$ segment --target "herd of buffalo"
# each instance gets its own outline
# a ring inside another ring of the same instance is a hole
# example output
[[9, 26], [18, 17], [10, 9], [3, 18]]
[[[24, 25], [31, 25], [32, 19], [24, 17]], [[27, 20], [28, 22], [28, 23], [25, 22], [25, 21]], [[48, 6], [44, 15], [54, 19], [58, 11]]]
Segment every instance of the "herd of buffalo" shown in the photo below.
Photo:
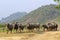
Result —
[[59, 25], [54, 22], [41, 25], [39, 23], [37, 24], [32, 24], [30, 23], [26, 25], [20, 24], [18, 24], [17, 22], [13, 25], [8, 23], [7, 26], [7, 34], [10, 30], [12, 34], [13, 28], [17, 33], [18, 29], [20, 32], [24, 30], [25, 28], [30, 31], [31, 31], [35, 30], [33, 29], [40, 30], [41, 26], [42, 27], [44, 32], [46, 30], [50, 31], [54, 31], [52, 30], [57, 31], [58, 26]]

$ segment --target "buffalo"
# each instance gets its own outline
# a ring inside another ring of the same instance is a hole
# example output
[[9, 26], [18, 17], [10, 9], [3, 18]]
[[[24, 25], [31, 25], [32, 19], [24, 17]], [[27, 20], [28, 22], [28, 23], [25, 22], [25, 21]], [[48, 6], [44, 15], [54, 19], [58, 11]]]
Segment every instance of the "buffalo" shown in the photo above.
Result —
[[46, 24], [42, 25], [44, 32], [46, 28], [48, 31], [52, 31], [53, 30], [57, 31], [58, 25], [58, 23], [57, 25], [54, 21], [53, 24], [51, 23]]
[[52, 30], [57, 31], [58, 25], [58, 23], [57, 25], [54, 21], [53, 23], [48, 23], [50, 31], [51, 30], [52, 32]]
[[40, 26], [40, 24], [28, 24], [30, 25], [26, 28], [29, 30], [35, 30], [33, 29], [39, 30]]
[[19, 27], [20, 32], [24, 30], [25, 26], [26, 25], [20, 24]]
[[12, 33], [13, 27], [14, 26], [8, 23], [7, 26], [7, 35], [9, 31]]
[[17, 21], [16, 24], [14, 26], [14, 31], [15, 29], [17, 33], [18, 30], [18, 26], [19, 28]]
[[42, 25], [44, 32], [46, 28], [48, 31], [48, 26], [45, 24]]

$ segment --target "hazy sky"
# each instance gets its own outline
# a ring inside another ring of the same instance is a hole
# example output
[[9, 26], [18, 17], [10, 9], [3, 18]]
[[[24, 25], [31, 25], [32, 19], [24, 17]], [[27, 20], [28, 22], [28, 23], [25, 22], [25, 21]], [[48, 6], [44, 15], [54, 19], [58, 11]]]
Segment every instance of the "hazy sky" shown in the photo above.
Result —
[[29, 12], [43, 5], [52, 4], [56, 4], [52, 1], [54, 0], [0, 0], [0, 19], [4, 17], [6, 17], [11, 14], [17, 12], [23, 12], [24, 11]]

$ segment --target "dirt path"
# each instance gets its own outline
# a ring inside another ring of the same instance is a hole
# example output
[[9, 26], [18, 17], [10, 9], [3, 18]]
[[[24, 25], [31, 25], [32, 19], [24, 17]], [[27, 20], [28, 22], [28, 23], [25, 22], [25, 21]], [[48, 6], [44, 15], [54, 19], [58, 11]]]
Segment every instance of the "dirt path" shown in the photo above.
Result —
[[23, 36], [19, 36], [15, 37], [17, 36], [11, 37], [0, 37], [0, 40], [60, 40], [60, 31], [57, 31], [53, 32], [46, 32], [42, 34], [38, 34], [32, 35], [33, 34], [29, 35], [31, 34]]

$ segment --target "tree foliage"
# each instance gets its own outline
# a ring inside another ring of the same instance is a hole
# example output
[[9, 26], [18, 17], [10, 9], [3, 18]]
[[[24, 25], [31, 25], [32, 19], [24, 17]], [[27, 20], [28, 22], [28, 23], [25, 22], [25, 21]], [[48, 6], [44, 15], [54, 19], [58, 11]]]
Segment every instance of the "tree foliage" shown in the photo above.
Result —
[[56, 8], [60, 8], [60, 0], [53, 0], [58, 3], [57, 4]]
[[60, 0], [55, 0], [53, 1], [59, 2]]

